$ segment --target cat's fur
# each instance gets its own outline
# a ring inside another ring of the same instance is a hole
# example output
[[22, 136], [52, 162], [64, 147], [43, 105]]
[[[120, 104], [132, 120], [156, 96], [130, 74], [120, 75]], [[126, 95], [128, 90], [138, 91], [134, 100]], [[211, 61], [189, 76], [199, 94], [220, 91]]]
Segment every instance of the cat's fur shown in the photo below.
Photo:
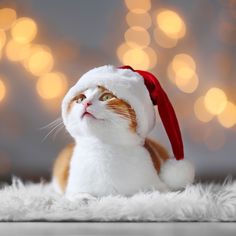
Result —
[[131, 195], [140, 191], [149, 191], [153, 190], [168, 191], [168, 187], [159, 177], [162, 165], [169, 157], [165, 149], [158, 143], [150, 139], [143, 140], [137, 133], [137, 122], [135, 112], [127, 102], [117, 97], [104, 87], [98, 86], [88, 89], [78, 94], [72, 99], [67, 108], [67, 115], [65, 123], [66, 128], [71, 135], [75, 140], [75, 144], [71, 144], [62, 151], [55, 162], [53, 172], [53, 182], [55, 187], [58, 192], [65, 193], [67, 197], [72, 199], [81, 194], [88, 194], [99, 197], [103, 196], [116, 194]]

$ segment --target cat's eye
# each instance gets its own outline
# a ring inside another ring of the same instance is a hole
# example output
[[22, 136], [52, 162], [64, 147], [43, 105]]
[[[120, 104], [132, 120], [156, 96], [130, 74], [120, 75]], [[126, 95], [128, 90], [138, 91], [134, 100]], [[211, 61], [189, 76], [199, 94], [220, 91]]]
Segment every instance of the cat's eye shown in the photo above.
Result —
[[83, 94], [81, 94], [74, 99], [76, 103], [80, 103], [87, 97]]
[[114, 95], [110, 93], [106, 93], [104, 94], [100, 97], [101, 102], [102, 101], [106, 101], [111, 99], [114, 98]]

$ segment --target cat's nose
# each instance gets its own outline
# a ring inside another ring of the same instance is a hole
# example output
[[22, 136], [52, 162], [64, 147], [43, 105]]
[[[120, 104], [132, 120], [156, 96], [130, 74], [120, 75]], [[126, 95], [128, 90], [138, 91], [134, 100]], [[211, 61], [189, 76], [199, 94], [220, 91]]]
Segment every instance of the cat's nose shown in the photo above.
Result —
[[90, 102], [84, 102], [84, 107], [86, 108], [91, 105], [93, 104]]

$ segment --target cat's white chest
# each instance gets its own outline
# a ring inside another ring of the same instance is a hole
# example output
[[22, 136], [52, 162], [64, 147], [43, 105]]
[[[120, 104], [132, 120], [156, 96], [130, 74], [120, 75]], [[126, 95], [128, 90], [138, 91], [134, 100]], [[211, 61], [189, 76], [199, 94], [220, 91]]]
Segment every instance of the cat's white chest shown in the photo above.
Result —
[[141, 146], [129, 146], [109, 145], [98, 142], [89, 142], [87, 140], [76, 145], [70, 164], [70, 169], [66, 194], [71, 195], [81, 193], [88, 193], [95, 196], [102, 196], [118, 194], [130, 195], [140, 191], [146, 191], [154, 189], [162, 189], [163, 187], [154, 167], [148, 152]]

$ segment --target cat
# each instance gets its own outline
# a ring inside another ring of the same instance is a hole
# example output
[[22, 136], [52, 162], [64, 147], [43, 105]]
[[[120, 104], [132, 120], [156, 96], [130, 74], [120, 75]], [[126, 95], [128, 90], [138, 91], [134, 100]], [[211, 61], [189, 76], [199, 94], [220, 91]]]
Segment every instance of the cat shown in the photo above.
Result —
[[144, 138], [138, 134], [138, 118], [136, 112], [126, 100], [120, 98], [105, 86], [99, 85], [93, 85], [74, 94], [63, 106], [63, 119], [66, 129], [75, 140], [75, 144], [70, 144], [61, 151], [54, 164], [52, 180], [54, 188], [57, 192], [62, 193], [70, 200], [81, 198], [101, 197], [111, 195], [121, 195], [130, 196], [141, 191], [147, 192], [156, 190], [162, 192], [166, 192], [171, 190], [171, 186], [160, 176], [163, 168], [170, 158], [165, 148], [155, 141], [149, 138]]

